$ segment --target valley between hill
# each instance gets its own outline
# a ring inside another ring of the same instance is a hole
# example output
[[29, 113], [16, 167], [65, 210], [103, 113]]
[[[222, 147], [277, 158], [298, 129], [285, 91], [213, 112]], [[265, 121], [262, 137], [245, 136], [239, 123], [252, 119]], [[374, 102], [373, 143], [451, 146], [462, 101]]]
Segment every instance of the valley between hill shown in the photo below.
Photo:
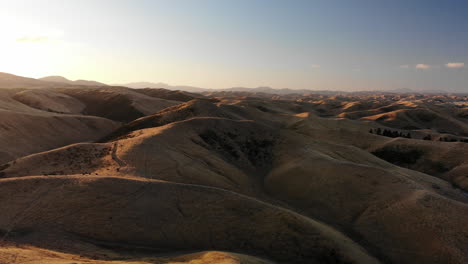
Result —
[[124, 87], [82, 85], [7, 77], [9, 87], [0, 90], [0, 190], [0, 263], [270, 263], [468, 263], [468, 227], [468, 99], [467, 95], [373, 94], [323, 95], [317, 94], [296, 94], [282, 95], [240, 92], [206, 92], [200, 94], [162, 89], [132, 89]]

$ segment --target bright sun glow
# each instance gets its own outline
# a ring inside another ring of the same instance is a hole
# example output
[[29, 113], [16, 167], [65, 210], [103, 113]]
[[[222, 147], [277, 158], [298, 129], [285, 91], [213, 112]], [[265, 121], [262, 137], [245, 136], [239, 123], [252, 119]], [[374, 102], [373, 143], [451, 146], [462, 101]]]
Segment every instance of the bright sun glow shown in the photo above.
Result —
[[397, 3], [382, 4], [377, 1], [355, 1], [338, 4], [333, 1], [278, 1], [254, 0], [222, 1], [172, 1], [52, 0], [43, 1], [33, 0], [0, 1], [0, 66], [0, 72], [36, 78], [52, 75], [60, 75], [72, 79], [89, 79], [111, 84], [145, 81], [213, 88], [270, 86], [280, 88], [323, 90], [426, 89], [435, 90], [466, 91], [468, 54], [466, 50], [468, 21], [465, 16], [466, 1], [443, 5], [446, 11], [438, 12], [439, 4]]
[[33, 25], [2, 17], [0, 23], [7, 26], [3, 28], [0, 37], [0, 71], [14, 73], [20, 75], [34, 77], [39, 77], [47, 74], [50, 69], [56, 69], [62, 67], [64, 62], [62, 59], [67, 45], [61, 39], [63, 33], [57, 30], [41, 28]]

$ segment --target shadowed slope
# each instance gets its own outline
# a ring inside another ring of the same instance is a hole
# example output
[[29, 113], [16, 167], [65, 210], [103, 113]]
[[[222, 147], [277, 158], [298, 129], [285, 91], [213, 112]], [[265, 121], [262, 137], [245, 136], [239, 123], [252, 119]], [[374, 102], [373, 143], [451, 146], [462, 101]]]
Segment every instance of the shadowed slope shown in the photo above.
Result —
[[161, 88], [157, 89], [158, 88], [145, 88], [143, 89], [136, 89], [135, 91], [149, 96], [168, 100], [178, 101], [185, 102], [198, 98], [206, 98], [206, 97], [200, 94], [192, 93], [184, 91], [180, 91], [178, 90], [174, 91]]
[[[357, 242], [371, 246], [379, 256], [396, 263], [464, 263], [468, 258], [464, 251], [464, 245], [468, 244], [468, 228], [462, 223], [468, 220], [468, 209], [466, 197], [442, 180], [416, 172], [399, 168], [382, 162], [365, 151], [340, 145], [320, 142], [313, 138], [293, 135], [287, 137], [273, 150], [276, 155], [272, 170], [264, 182], [269, 194], [289, 203], [307, 215], [320, 219], [354, 234]], [[421, 237], [425, 239], [414, 239]]]
[[[465, 155], [463, 144], [385, 137], [369, 133], [370, 128], [390, 129], [377, 120], [354, 120], [339, 118], [320, 118], [310, 113], [325, 111], [321, 115], [354, 114], [367, 112], [365, 116], [401, 111], [405, 114], [395, 116], [406, 123], [407, 112], [425, 106], [437, 115], [452, 121], [463, 119], [448, 114], [455, 105], [432, 106], [417, 98], [403, 102], [393, 96], [356, 102], [358, 97], [334, 96], [320, 101], [286, 101], [275, 97], [229, 96], [228, 98], [196, 99], [168, 107], [127, 123], [99, 143], [80, 143], [20, 158], [0, 167], [0, 211], [5, 212], [0, 218], [0, 229], [8, 243], [29, 244], [64, 254], [81, 255], [94, 261], [128, 258], [130, 249], [141, 262], [144, 250], [153, 254], [186, 254], [176, 251], [224, 250], [266, 257], [275, 261], [289, 263], [373, 263], [372, 255], [385, 263], [444, 263], [465, 264], [468, 260], [465, 247], [468, 243], [468, 199], [461, 190], [442, 180], [404, 167], [435, 173], [429, 162], [445, 162], [449, 171], [434, 175], [463, 185]], [[124, 88], [109, 87], [103, 90], [89, 89], [71, 89], [67, 98], [58, 98], [54, 107], [71, 106], [77, 101], [88, 107], [98, 101], [107, 106], [119, 105], [123, 112], [115, 112], [115, 118], [127, 119], [153, 111], [155, 99]], [[20, 103], [8, 97], [3, 104], [14, 111], [38, 115], [52, 115]], [[410, 132], [417, 138], [436, 131], [417, 129]], [[46, 94], [33, 93], [26, 96], [41, 101]], [[114, 114], [103, 110], [95, 108], [100, 115]], [[67, 89], [54, 89], [58, 94]], [[414, 150], [419, 157], [411, 157]], [[396, 166], [376, 156], [401, 166]]]
[[101, 140], [102, 142], [111, 141], [128, 136], [131, 132], [142, 129], [162, 126], [173, 122], [182, 121], [194, 117], [213, 117], [226, 118], [236, 120], [247, 120], [260, 119], [258, 115], [253, 114], [240, 107], [222, 104], [217, 99], [195, 99], [182, 104], [167, 108], [158, 113], [140, 118], [124, 125], [112, 133]]
[[31, 89], [29, 90], [24, 90], [17, 93], [12, 96], [12, 100], [13, 99], [26, 105], [32, 108], [45, 111], [58, 113], [75, 114], [81, 114], [86, 107], [83, 103], [76, 99], [67, 95], [60, 93], [54, 91], [49, 89]]
[[[240, 121], [218, 118], [194, 118], [158, 127], [133, 131], [123, 139], [108, 143], [77, 145], [16, 160], [3, 170], [3, 177], [14, 177], [41, 174], [93, 174], [123, 177], [141, 177], [167, 181], [216, 187], [248, 195], [279, 206], [292, 207], [303, 214], [336, 226], [380, 258], [395, 263], [429, 262], [434, 263], [463, 263], [467, 258], [462, 246], [467, 243], [468, 229], [462, 223], [468, 220], [468, 206], [460, 201], [466, 201], [465, 197], [442, 180], [420, 173], [400, 168], [381, 160], [367, 152], [358, 148], [333, 143], [285, 129], [274, 133], [277, 129], [254, 121]], [[334, 125], [324, 120], [319, 124], [313, 123], [324, 133]], [[432, 254], [421, 254], [423, 248], [429, 249]], [[398, 230], [402, 222], [407, 223], [406, 229]], [[420, 236], [425, 236], [425, 240], [414, 240]], [[386, 213], [388, 217], [381, 217], [380, 213]], [[412, 236], [406, 236], [410, 228]], [[263, 192], [265, 188], [270, 197]], [[416, 215], [408, 212], [417, 211]]]
[[407, 110], [399, 110], [371, 116], [364, 117], [365, 120], [375, 120], [390, 127], [405, 129], [434, 129], [435, 131], [442, 132], [449, 131], [454, 134], [464, 136], [468, 135], [468, 125], [462, 122], [452, 118], [444, 116], [428, 109], [411, 109]]
[[103, 87], [99, 88], [79, 88], [57, 89], [58, 92], [62, 93], [75, 98], [82, 102], [86, 106], [82, 113], [86, 115], [91, 115], [98, 116], [121, 122], [128, 122], [140, 117], [157, 112], [167, 107], [179, 104], [181, 102], [161, 99], [148, 96], [134, 91], [128, 88], [120, 87]]
[[257, 193], [262, 183], [262, 177], [267, 171], [271, 165], [272, 149], [275, 139], [275, 132], [268, 127], [249, 121], [240, 121], [218, 118], [196, 118], [174, 123], [159, 127], [140, 130], [127, 134], [126, 138], [115, 142], [98, 144], [78, 144], [47, 152], [20, 158], [1, 172], [4, 177], [36, 175], [87, 174], [134, 176], [147, 178], [152, 177], [163, 180], [185, 183], [203, 184], [251, 194]]
[[[77, 101], [72, 98], [55, 93], [40, 89], [32, 91], [28, 90], [20, 90], [4, 89], [0, 91], [0, 164], [22, 156], [33, 153], [43, 151], [78, 142], [93, 141], [109, 133], [117, 128], [118, 124], [110, 120], [97, 117], [78, 115], [66, 115], [48, 112], [33, 108], [20, 102], [19, 101], [27, 101], [38, 108], [51, 107], [57, 111], [67, 111], [72, 112], [78, 110], [82, 105]], [[55, 104], [48, 105], [51, 100]], [[18, 102], [18, 96], [21, 98]]]
[[[367, 255], [361, 248], [341, 234], [324, 225], [289, 211], [234, 193], [213, 188], [199, 186], [115, 178], [89, 177], [69, 177], [28, 177], [20, 179], [0, 180], [0, 210], [5, 212], [0, 220], [0, 227], [7, 235], [14, 230], [27, 229], [30, 233], [39, 232], [62, 232], [71, 233], [91, 239], [146, 246], [161, 250], [174, 249], [216, 249], [245, 252], [258, 255], [267, 255], [274, 259], [291, 263], [379, 263]], [[22, 193], [16, 199], [5, 202], [13, 193]], [[57, 197], [70, 197], [70, 199], [57, 199]]]
[[368, 133], [369, 129], [379, 127], [379, 125], [372, 121], [364, 122], [355, 120], [322, 118], [309, 114], [298, 115], [299, 118], [291, 120], [289, 127], [295, 131], [312, 137], [316, 139], [346, 145], [351, 145], [370, 152], [382, 159], [399, 166], [429, 174], [446, 180], [466, 190], [466, 165], [468, 161], [468, 152], [466, 151], [467, 143], [457, 142], [446, 142], [401, 138], [392, 138]]

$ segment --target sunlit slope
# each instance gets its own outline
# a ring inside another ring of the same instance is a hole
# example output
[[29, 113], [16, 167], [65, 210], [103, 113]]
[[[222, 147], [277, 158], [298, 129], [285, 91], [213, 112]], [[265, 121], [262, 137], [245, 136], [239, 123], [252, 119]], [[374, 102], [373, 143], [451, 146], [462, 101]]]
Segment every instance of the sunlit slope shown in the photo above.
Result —
[[[107, 143], [76, 145], [16, 160], [2, 171], [3, 177], [10, 177], [14, 182], [15, 177], [33, 175], [76, 175], [83, 179], [116, 177], [130, 181], [141, 179], [214, 187], [239, 193], [262, 200], [268, 204], [292, 209], [301, 214], [338, 227], [359, 244], [379, 258], [400, 263], [429, 262], [434, 258], [442, 260], [434, 263], [462, 263], [467, 258], [463, 249], [468, 231], [463, 223], [467, 221], [468, 209], [463, 195], [442, 180], [420, 173], [394, 166], [359, 148], [330, 142], [297, 132], [289, 128], [279, 129], [259, 122], [207, 117], [185, 120], [151, 128], [132, 131], [120, 140]], [[321, 134], [333, 130], [328, 123], [321, 125]], [[423, 249], [430, 250], [431, 254], [421, 254]], [[134, 240], [126, 238], [122, 241], [130, 242]], [[228, 222], [222, 216], [219, 221]], [[237, 251], [232, 248], [216, 248]], [[407, 223], [402, 230], [401, 222]], [[121, 189], [112, 184], [112, 188]], [[423, 240], [416, 239], [425, 236]]]
[[[463, 138], [450, 124], [464, 124], [463, 109], [449, 102], [439, 105], [418, 99], [395, 100], [386, 97], [381, 100], [340, 96], [311, 100], [300, 98], [227, 95], [209, 98], [149, 89], [142, 93], [122, 87], [90, 88], [73, 88], [35, 90], [4, 90], [4, 112], [59, 118], [93, 117], [117, 124], [104, 117], [127, 122], [91, 142], [77, 141], [73, 144], [18, 158], [0, 167], [0, 208], [5, 214], [0, 215], [0, 229], [8, 248], [0, 252], [0, 256], [14, 252], [42, 256], [46, 250], [51, 262], [72, 259], [93, 263], [123, 261], [130, 263], [167, 263], [171, 261], [203, 263], [336, 263], [466, 263], [468, 259], [465, 247], [468, 243], [468, 210], [465, 184], [466, 158], [465, 143], [438, 141], [443, 137]], [[406, 113], [422, 107], [451, 122], [439, 123], [440, 127], [404, 129], [391, 122], [414, 122], [417, 118]], [[377, 128], [412, 134], [412, 138], [388, 137], [368, 132]], [[364, 117], [393, 112], [406, 111], [390, 122]], [[342, 115], [360, 112], [368, 115], [353, 117]], [[421, 140], [430, 133], [434, 140]], [[182, 101], [166, 100], [175, 95]]]
[[[23, 239], [41, 232], [61, 234], [64, 238], [69, 234], [75, 234], [83, 239], [143, 246], [163, 250], [174, 250], [215, 249], [246, 252], [253, 254], [266, 255], [273, 259], [294, 263], [379, 263], [351, 240], [325, 225], [290, 211], [232, 192], [206, 186], [179, 184], [145, 180], [110, 177], [82, 176], [58, 176], [54, 177], [30, 177], [0, 180], [1, 201], [13, 196], [13, 192], [23, 194], [8, 203], [2, 202], [0, 208], [5, 211], [0, 220], [0, 226], [5, 234], [19, 230], [27, 230], [19, 235], [18, 239]], [[59, 197], [71, 197], [68, 199], [56, 199]]]
[[[80, 108], [81, 104], [70, 98], [65, 98], [53, 93], [42, 92], [34, 93], [25, 93], [25, 91], [4, 90], [0, 90], [0, 118], [1, 122], [0, 129], [0, 162], [3, 163], [18, 157], [33, 153], [47, 150], [77, 142], [94, 141], [116, 129], [118, 125], [116, 122], [102, 118], [89, 116], [53, 113], [48, 111], [43, 111], [49, 100], [56, 102], [49, 107], [65, 112], [67, 111], [71, 112]], [[33, 108], [20, 102], [19, 97], [30, 102], [35, 102], [37, 108]], [[55, 100], [58, 96], [60, 100]]]
[[67, 253], [40, 248], [32, 246], [25, 246], [17, 247], [16, 245], [4, 244], [0, 250], [0, 259], [6, 263], [11, 263], [15, 261], [24, 263], [37, 264], [41, 264], [45, 263], [52, 264], [75, 263], [76, 262], [94, 264], [152, 264], [156, 263], [165, 264], [259, 264], [274, 264], [274, 262], [248, 255], [228, 252], [212, 251], [206, 251], [191, 253], [186, 253], [178, 252], [163, 254], [147, 254], [143, 257], [138, 257], [133, 254], [115, 253], [113, 252], [108, 254], [114, 260], [98, 260], [88, 256], [87, 252], [83, 252], [84, 246], [89, 251], [94, 250], [88, 255], [104, 255], [111, 251], [95, 246], [93, 247], [83, 242], [79, 245], [75, 240], [75, 245], [81, 246], [81, 251], [74, 253]]
[[[0, 116], [2, 123], [0, 127], [0, 164], [18, 157], [55, 148], [73, 143], [95, 141], [109, 134], [119, 127], [119, 121], [131, 120], [135, 118], [156, 112], [164, 108], [182, 103], [177, 101], [172, 101], [144, 95], [123, 87], [101, 88], [78, 87], [58, 88], [48, 88], [26, 89], [0, 89]], [[21, 84], [15, 79], [15, 83]]]
[[167, 107], [179, 104], [182, 102], [153, 97], [142, 94], [135, 90], [122, 87], [113, 87], [85, 88], [81, 87], [77, 88], [57, 89], [56, 91], [77, 99], [85, 105], [85, 107], [82, 111], [83, 114], [103, 117], [109, 119], [122, 122], [127, 122], [143, 116], [155, 113]]

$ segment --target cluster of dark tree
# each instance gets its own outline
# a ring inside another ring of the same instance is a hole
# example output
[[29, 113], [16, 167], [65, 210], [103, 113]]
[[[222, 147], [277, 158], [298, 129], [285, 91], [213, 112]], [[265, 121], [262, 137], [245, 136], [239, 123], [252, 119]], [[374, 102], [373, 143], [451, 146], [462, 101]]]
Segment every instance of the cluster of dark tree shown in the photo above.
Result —
[[395, 137], [411, 138], [411, 135], [408, 131], [407, 135], [402, 132], [395, 131], [384, 129], [378, 128], [376, 129], [371, 129], [370, 128], [369, 133], [388, 137], [397, 138]]
[[[376, 128], [378, 129], [371, 129], [370, 128], [369, 133], [394, 138], [398, 137], [407, 138], [412, 138], [410, 133], [409, 132], [405, 134], [402, 132], [394, 131], [386, 129]], [[461, 142], [468, 143], [468, 139], [458, 139], [445, 137], [441, 137], [440, 139], [439, 137], [439, 141], [446, 142]], [[426, 135], [421, 139], [430, 141], [434, 138], [430, 135]]]
[[468, 139], [457, 139], [459, 140], [452, 138], [443, 137], [439, 138], [439, 141], [448, 142], [461, 142], [468, 143]]
[[[468, 139], [458, 139], [445, 137], [441, 137], [440, 139], [439, 137], [439, 141], [444, 142], [461, 142], [468, 143]], [[427, 136], [423, 137], [423, 140], [432, 140], [432, 136], [430, 135], [425, 135]]]
[[432, 136], [431, 135], [427, 135], [423, 137], [423, 140], [432, 140]]

